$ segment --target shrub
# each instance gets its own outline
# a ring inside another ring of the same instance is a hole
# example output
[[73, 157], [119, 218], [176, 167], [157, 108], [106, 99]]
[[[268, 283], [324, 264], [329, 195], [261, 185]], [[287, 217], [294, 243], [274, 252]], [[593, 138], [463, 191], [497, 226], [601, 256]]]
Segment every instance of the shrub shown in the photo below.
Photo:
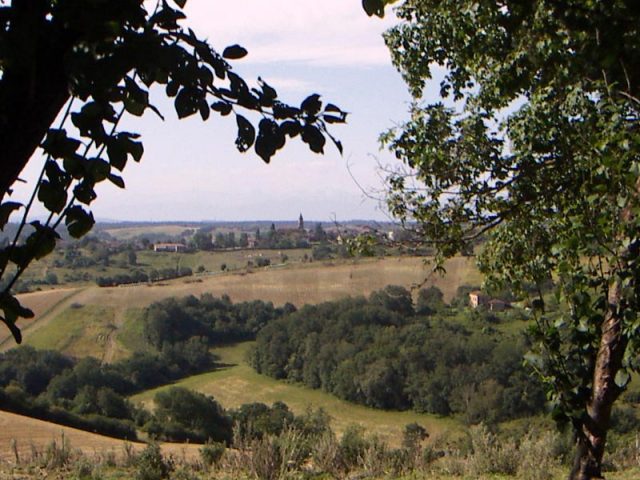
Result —
[[200, 448], [200, 455], [202, 460], [205, 465], [209, 467], [213, 466], [217, 466], [221, 460], [226, 450], [226, 446], [222, 443], [216, 442], [208, 442]]
[[173, 470], [173, 466], [172, 462], [165, 460], [157, 444], [149, 444], [140, 455], [137, 460], [137, 470], [135, 476], [135, 480], [161, 480], [169, 478], [170, 474]]
[[365, 452], [370, 446], [369, 442], [364, 438], [364, 428], [359, 425], [349, 425], [344, 432], [339, 445], [339, 455], [346, 469], [350, 470], [360, 465], [364, 456]]

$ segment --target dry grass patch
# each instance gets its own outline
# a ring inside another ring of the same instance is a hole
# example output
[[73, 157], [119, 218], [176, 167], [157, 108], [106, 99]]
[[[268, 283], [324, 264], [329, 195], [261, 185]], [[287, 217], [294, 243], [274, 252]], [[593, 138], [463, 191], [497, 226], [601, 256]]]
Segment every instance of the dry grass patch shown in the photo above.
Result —
[[[118, 457], [125, 455], [125, 449], [130, 449], [135, 452], [141, 452], [147, 445], [141, 442], [129, 442], [39, 420], [7, 412], [0, 411], [0, 462], [15, 463], [15, 454], [16, 450], [21, 460], [27, 460], [32, 456], [34, 449], [40, 452], [45, 451], [52, 441], [59, 443], [63, 440], [68, 443], [70, 448], [82, 451], [84, 455], [104, 454], [111, 451]], [[187, 444], [163, 443], [161, 446], [163, 454], [190, 460], [199, 459], [199, 445]]]

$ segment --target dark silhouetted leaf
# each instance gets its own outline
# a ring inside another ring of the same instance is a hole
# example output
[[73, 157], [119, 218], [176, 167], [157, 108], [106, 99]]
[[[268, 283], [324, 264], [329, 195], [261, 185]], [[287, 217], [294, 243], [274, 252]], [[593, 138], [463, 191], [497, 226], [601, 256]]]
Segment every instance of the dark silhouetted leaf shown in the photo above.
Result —
[[125, 144], [126, 139], [122, 139], [111, 137], [107, 142], [107, 153], [109, 160], [110, 164], [115, 168], [122, 171], [126, 165], [127, 159], [127, 152]]
[[35, 231], [30, 234], [25, 243], [26, 246], [33, 258], [40, 259], [49, 254], [55, 248], [56, 242], [60, 237], [56, 232], [53, 227], [47, 226], [43, 226], [39, 221], [35, 221], [30, 223], [34, 230]]
[[365, 11], [367, 15], [371, 16], [375, 15], [379, 17], [384, 17], [384, 10], [385, 2], [382, 0], [362, 0], [362, 4]]
[[40, 185], [38, 191], [38, 198], [50, 212], [59, 213], [62, 211], [66, 204], [67, 198], [67, 193], [65, 187], [59, 183], [52, 183], [46, 180], [43, 180]]
[[327, 112], [343, 113], [341, 109], [335, 105], [330, 103], [326, 105], [324, 111]]
[[77, 140], [68, 137], [66, 131], [63, 129], [50, 129], [42, 145], [43, 150], [53, 158], [65, 158], [76, 152], [81, 143]]
[[284, 146], [286, 141], [284, 133], [279, 128], [277, 123], [269, 119], [262, 119], [259, 125], [259, 130], [255, 145], [255, 152], [268, 164], [275, 152]]
[[244, 57], [248, 54], [247, 50], [239, 45], [235, 44], [236, 45], [229, 46], [224, 49], [222, 56], [227, 59], [233, 59], [231, 60], [239, 59]]
[[303, 101], [300, 107], [302, 110], [310, 116], [314, 116], [320, 111], [322, 104], [320, 100], [320, 94], [312, 94]]
[[276, 119], [283, 119], [294, 118], [300, 114], [300, 109], [286, 105], [277, 101], [273, 106], [273, 114]]
[[292, 138], [296, 136], [301, 133], [302, 127], [298, 122], [289, 120], [284, 122], [280, 126], [281, 131], [285, 134]]
[[80, 238], [92, 229], [95, 221], [92, 213], [85, 211], [81, 206], [74, 206], [67, 210], [65, 221], [66, 226], [69, 233], [73, 238]]
[[316, 153], [323, 153], [326, 140], [324, 136], [320, 130], [316, 127], [312, 125], [305, 125], [302, 130], [302, 138], [303, 142], [308, 144], [311, 150]]
[[77, 200], [84, 204], [89, 205], [97, 196], [94, 189], [94, 185], [89, 181], [85, 180], [79, 184], [74, 188], [74, 194]]
[[108, 180], [112, 183], [120, 188], [125, 188], [125, 184], [123, 178], [117, 175], [113, 174], [109, 174], [108, 176]]
[[192, 89], [188, 88], [182, 88], [179, 92], [176, 98], [174, 103], [175, 109], [177, 114], [180, 119], [188, 117], [194, 114], [198, 111], [198, 100], [194, 94], [195, 93]]
[[203, 99], [199, 104], [198, 109], [201, 117], [203, 121], [209, 120], [208, 119], [210, 115], [210, 111], [208, 103]]
[[211, 109], [218, 112], [223, 116], [226, 116], [230, 114], [232, 110], [232, 105], [228, 103], [220, 101], [219, 102], [215, 102], [211, 104]]
[[4, 202], [0, 207], [0, 230], [3, 230], [7, 223], [12, 213], [16, 210], [23, 206], [21, 203], [15, 202]]
[[255, 139], [255, 129], [251, 123], [244, 117], [240, 115], [236, 115], [237, 124], [238, 128], [238, 133], [237, 138], [235, 143], [237, 147], [240, 152], [245, 152], [253, 146]]

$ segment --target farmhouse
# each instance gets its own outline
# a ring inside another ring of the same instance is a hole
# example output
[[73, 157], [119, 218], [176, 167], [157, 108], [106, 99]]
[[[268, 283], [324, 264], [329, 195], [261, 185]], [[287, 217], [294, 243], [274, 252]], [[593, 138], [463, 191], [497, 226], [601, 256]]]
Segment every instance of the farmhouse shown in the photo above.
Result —
[[156, 252], [176, 252], [174, 253], [182, 252], [186, 250], [186, 245], [179, 243], [155, 243], [153, 249]]
[[476, 290], [469, 293], [469, 303], [471, 308], [478, 308], [479, 306], [488, 304], [489, 300], [489, 297], [481, 292]]
[[509, 303], [499, 299], [493, 299], [479, 291], [473, 291], [469, 293], [469, 303], [470, 307], [475, 309], [481, 306], [485, 306], [489, 311], [495, 312], [499, 312], [512, 307]]
[[488, 301], [488, 309], [493, 312], [499, 312], [511, 307], [509, 303], [499, 299], [492, 299]]

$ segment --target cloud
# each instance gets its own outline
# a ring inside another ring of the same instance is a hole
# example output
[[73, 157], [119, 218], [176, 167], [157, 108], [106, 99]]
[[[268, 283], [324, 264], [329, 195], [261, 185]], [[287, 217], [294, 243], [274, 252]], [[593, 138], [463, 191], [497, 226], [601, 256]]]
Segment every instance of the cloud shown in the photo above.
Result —
[[293, 62], [318, 66], [377, 66], [389, 64], [389, 54], [381, 37], [382, 32], [394, 24], [395, 19], [391, 13], [383, 20], [368, 17], [362, 9], [360, 2], [353, 0], [325, 0], [321, 2], [314, 0], [237, 0], [232, 2], [209, 0], [193, 0], [187, 4], [188, 24], [201, 35], [207, 36], [213, 45], [222, 48], [227, 45], [238, 43], [246, 47], [251, 54], [244, 61], [254, 63]]

